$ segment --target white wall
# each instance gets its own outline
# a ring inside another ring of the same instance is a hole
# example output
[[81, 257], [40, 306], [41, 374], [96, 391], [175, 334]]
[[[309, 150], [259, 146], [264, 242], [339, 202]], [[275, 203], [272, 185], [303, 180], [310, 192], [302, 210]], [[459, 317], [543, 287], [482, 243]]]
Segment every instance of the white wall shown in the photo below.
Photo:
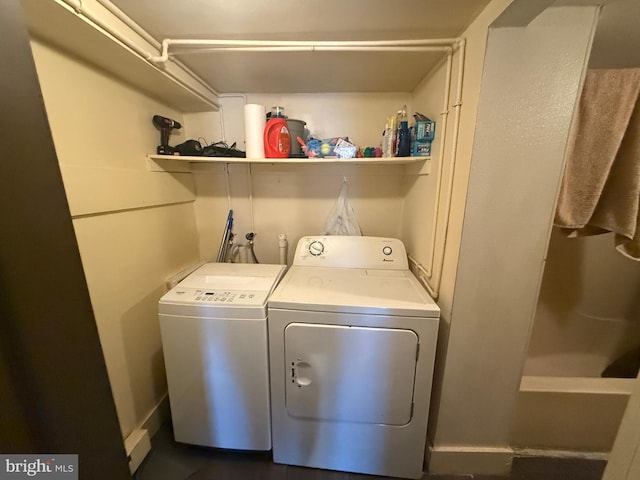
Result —
[[[460, 37], [466, 39], [462, 101], [449, 221], [446, 225], [446, 246], [443, 238], [436, 238], [435, 250], [445, 255], [442, 271], [436, 260], [434, 275], [442, 275], [438, 304], [442, 310], [430, 416], [429, 443], [433, 444], [438, 428], [438, 416], [445, 361], [448, 347], [451, 311], [464, 212], [472, 149], [488, 31], [490, 25], [513, 0], [493, 0]], [[435, 226], [435, 216], [432, 208], [436, 199], [438, 162], [443, 162], [443, 185], [447, 185], [451, 169], [453, 132], [455, 116], [453, 105], [457, 102], [456, 81], [460, 51], [453, 55], [452, 73], [454, 81], [449, 98], [449, 116], [446, 134], [444, 156], [440, 157], [444, 118], [443, 97], [447, 65], [444, 61], [423, 81], [413, 93], [413, 108], [437, 121], [430, 175], [407, 175], [404, 182], [405, 194], [405, 204], [403, 226], [403, 237], [409, 249], [423, 265], [427, 265], [432, 243], [432, 233]], [[439, 210], [439, 222], [443, 222], [444, 209]], [[442, 191], [442, 205], [446, 205], [446, 192]], [[441, 472], [449, 473], [445, 466]], [[458, 353], [454, 351], [450, 354], [455, 357]]]
[[[348, 178], [349, 197], [361, 228], [366, 235], [399, 237], [400, 232], [402, 205], [401, 187], [402, 175], [401, 167], [387, 166], [346, 166], [342, 167], [263, 165], [253, 166], [250, 181], [247, 166], [231, 166], [229, 180], [231, 196], [230, 205], [234, 212], [235, 225], [234, 230], [239, 241], [244, 242], [244, 235], [251, 231], [256, 231], [255, 250], [260, 263], [278, 263], [278, 233], [285, 233], [289, 241], [289, 259], [290, 261], [297, 242], [302, 235], [322, 234], [327, 217], [339, 193], [344, 176]], [[214, 258], [220, 242], [228, 205], [223, 167], [198, 170], [194, 175], [198, 192], [196, 203], [202, 257], [206, 259]], [[251, 182], [253, 206], [249, 203], [249, 186]]]
[[[145, 172], [143, 156], [154, 149], [160, 135], [150, 127], [151, 114], [159, 113], [181, 120], [181, 115], [91, 69], [36, 44], [36, 58], [72, 211], [124, 435], [141, 423], [163, 394], [155, 307], [165, 278], [198, 259], [215, 256], [228, 206], [236, 211], [238, 234], [254, 228], [258, 235], [256, 251], [262, 262], [276, 261], [275, 236], [287, 232], [292, 246], [300, 235], [319, 232], [345, 175], [350, 177], [351, 197], [365, 234], [405, 236], [417, 245], [422, 229], [402, 231], [403, 221], [421, 225], [419, 204], [426, 177], [404, 181], [402, 167], [353, 166], [349, 167], [254, 166], [250, 184], [247, 167], [231, 168], [228, 187], [222, 167], [204, 166], [192, 176]], [[494, 38], [495, 49], [489, 58], [489, 96], [483, 99], [486, 120], [479, 125], [474, 161], [475, 168], [464, 237], [461, 237], [467, 179], [471, 156], [487, 26], [510, 2], [506, 0], [494, 0], [464, 35], [468, 38], [464, 103], [454, 189], [454, 204], [447, 245], [441, 303], [445, 320], [449, 357], [440, 366], [432, 428], [436, 456], [432, 454], [432, 471], [479, 473], [473, 450], [502, 456], [510, 403], [518, 388], [512, 381], [524, 354], [523, 314], [511, 325], [510, 305], [495, 309], [506, 296], [496, 293], [496, 275], [508, 292], [522, 272], [512, 275], [505, 287], [501, 272], [503, 253], [512, 249], [507, 236], [497, 243], [496, 230], [512, 233], [512, 226], [502, 223], [486, 228], [483, 222], [503, 218], [495, 212], [513, 214], [514, 198], [528, 207], [527, 189], [517, 190], [511, 179], [550, 181], [537, 170], [539, 146], [514, 142], [516, 133], [499, 121], [505, 111], [520, 115], [530, 114], [528, 103], [515, 110], [514, 93], [533, 95], [521, 82], [557, 80], [561, 97], [568, 103], [574, 76], [559, 79], [550, 74], [562, 70], [556, 65], [543, 62], [545, 76], [542, 80], [538, 55], [555, 51], [558, 44], [571, 53], [583, 39], [583, 25], [571, 15], [562, 15], [560, 25], [552, 22], [532, 31], [506, 31]], [[285, 105], [290, 116], [307, 120], [319, 136], [348, 135], [359, 144], [377, 145], [386, 116], [392, 114], [405, 103], [412, 108], [410, 95], [364, 96], [347, 94], [330, 96], [247, 96], [247, 102]], [[202, 113], [186, 130], [170, 142], [202, 136], [209, 141], [222, 139], [220, 115]], [[224, 111], [224, 139], [229, 143], [242, 140], [238, 120], [243, 98], [229, 98]], [[438, 82], [439, 71], [416, 94], [416, 111]], [[115, 133], [95, 122], [95, 112], [110, 120]], [[505, 470], [490, 462], [480, 466], [492, 472]], [[527, 236], [516, 233], [517, 240], [526, 240], [516, 254], [529, 247]], [[405, 194], [413, 212], [403, 218]], [[505, 363], [511, 366], [495, 381], [490, 381]], [[531, 50], [532, 62], [515, 46]], [[459, 248], [461, 248], [459, 279], [455, 282]], [[198, 194], [194, 212], [190, 203], [194, 198], [194, 184]], [[254, 206], [247, 201], [250, 185]]]
[[551, 239], [524, 372], [525, 375], [591, 377], [599, 377], [604, 369], [615, 359], [640, 344], [640, 270], [637, 264], [616, 252], [612, 234], [568, 239], [554, 229]]
[[[614, 68], [627, 67], [636, 68], [640, 67], [640, 51], [637, 47], [640, 43], [637, 26], [640, 19], [640, 6], [636, 0], [625, 0], [606, 5], [599, 23], [592, 54], [590, 66], [597, 68]], [[640, 376], [634, 382], [634, 390], [629, 401], [603, 477], [604, 480], [625, 479], [631, 480], [640, 476], [640, 457], [638, 453], [640, 445], [640, 430], [638, 424], [640, 417]]]
[[[637, 264], [614, 251], [614, 241], [611, 235], [567, 239], [555, 231], [552, 235], [524, 375], [592, 376], [598, 377], [611, 361], [640, 344], [640, 270]], [[603, 8], [598, 23], [589, 60], [589, 68], [640, 68], [640, 32], [637, 27], [640, 20], [640, 3], [634, 0], [620, 0], [606, 4]]]
[[611, 453], [609, 457], [606, 469], [603, 475], [603, 480], [633, 480], [640, 477], [640, 457], [638, 453], [640, 450], [640, 429], [638, 429], [638, 424], [640, 420], [640, 376], [633, 381], [634, 387]]
[[459, 51], [452, 56], [452, 78], [447, 105], [444, 98], [447, 85], [447, 61], [443, 59], [443, 64], [428, 75], [413, 93], [413, 101], [414, 111], [420, 112], [436, 122], [435, 137], [432, 143], [432, 154], [429, 164], [421, 168], [417, 165], [407, 169], [404, 184], [405, 206], [402, 231], [405, 243], [414, 258], [431, 274], [430, 281], [432, 288], [437, 289], [440, 279], [447, 219], [446, 214], [449, 206], [448, 185], [453, 165], [452, 156], [453, 134], [456, 118], [454, 105], [457, 93], [459, 58]]
[[454, 177], [450, 219], [449, 219], [439, 303], [444, 318], [450, 318], [462, 230], [463, 220], [467, 198], [467, 192], [481, 88], [481, 82], [485, 61], [485, 53], [489, 26], [514, 0], [493, 0], [462, 35], [466, 40], [466, 45], [463, 88], [462, 93], [462, 105]]
[[164, 292], [164, 283], [167, 278], [199, 259], [194, 209], [194, 184], [190, 175], [146, 172], [145, 156], [159, 143], [159, 135], [150, 121], [155, 113], [181, 120], [180, 114], [118, 82], [107, 75], [36, 41], [32, 46], [42, 91], [67, 194], [123, 437], [142, 424], [164, 398], [166, 388], [157, 315], [157, 301]]
[[[246, 232], [256, 231], [255, 251], [260, 263], [278, 263], [278, 234], [285, 233], [289, 240], [289, 259], [300, 236], [322, 233], [327, 218], [338, 196], [344, 177], [348, 178], [349, 196], [364, 235], [401, 237], [403, 202], [403, 166], [342, 165], [273, 165], [233, 165], [229, 167], [228, 192], [224, 166], [206, 165], [192, 167], [197, 191], [196, 210], [202, 258], [215, 259], [228, 209], [233, 209], [236, 239], [243, 242]], [[311, 132], [319, 138], [348, 135], [352, 141], [362, 146], [378, 146], [387, 116], [392, 115], [405, 104], [411, 109], [411, 94], [354, 94], [249, 95], [222, 98], [225, 140], [229, 145], [236, 141], [239, 149], [244, 149], [243, 106], [245, 102], [264, 104], [268, 111], [272, 105], [284, 106], [288, 116], [306, 121]], [[210, 142], [222, 139], [219, 114], [191, 114], [187, 116], [189, 138], [203, 137]]]
[[497, 28], [490, 31], [486, 54], [457, 272], [450, 322], [448, 350], [444, 367], [430, 468], [433, 473], [507, 473], [510, 465], [509, 431], [520, 380], [550, 229], [570, 121], [590, 43], [595, 11], [592, 7], [549, 8], [527, 26]]
[[640, 68], [640, 49], [636, 47], [640, 44], [640, 31], [637, 27], [640, 22], [640, 4], [635, 0], [618, 0], [604, 4], [599, 21], [589, 65], [590, 68]]

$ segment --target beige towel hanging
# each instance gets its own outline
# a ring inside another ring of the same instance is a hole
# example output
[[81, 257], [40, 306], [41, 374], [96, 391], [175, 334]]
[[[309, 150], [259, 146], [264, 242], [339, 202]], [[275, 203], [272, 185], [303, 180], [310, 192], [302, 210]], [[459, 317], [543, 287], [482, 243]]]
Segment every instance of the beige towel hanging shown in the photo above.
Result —
[[555, 223], [567, 236], [580, 236], [611, 232], [616, 233], [616, 248], [626, 256], [640, 261], [640, 229], [639, 225], [640, 195], [640, 69], [599, 69], [588, 71], [579, 106], [569, 139], [567, 163], [558, 201]]

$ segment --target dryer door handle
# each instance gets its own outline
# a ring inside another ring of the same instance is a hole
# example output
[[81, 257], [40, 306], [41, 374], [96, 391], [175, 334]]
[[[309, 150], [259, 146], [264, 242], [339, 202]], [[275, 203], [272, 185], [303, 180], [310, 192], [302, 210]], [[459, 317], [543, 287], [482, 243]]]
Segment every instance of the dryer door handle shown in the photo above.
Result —
[[292, 382], [296, 383], [299, 388], [310, 385], [312, 383], [311, 374], [311, 365], [307, 362], [300, 359], [293, 363], [292, 372]]

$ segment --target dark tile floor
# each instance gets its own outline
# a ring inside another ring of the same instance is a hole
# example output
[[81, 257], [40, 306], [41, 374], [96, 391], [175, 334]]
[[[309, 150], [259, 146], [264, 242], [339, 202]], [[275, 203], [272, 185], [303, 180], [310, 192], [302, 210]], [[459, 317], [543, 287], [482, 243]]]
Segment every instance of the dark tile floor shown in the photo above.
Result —
[[[170, 425], [166, 425], [152, 439], [152, 450], [134, 476], [134, 480], [303, 480], [392, 480], [387, 477], [380, 477], [273, 464], [268, 453], [252, 453], [225, 451], [185, 445], [174, 442]], [[441, 476], [424, 474], [424, 480], [464, 480], [472, 478], [478, 480], [601, 480], [606, 462], [597, 460], [566, 459], [543, 457], [518, 457], [514, 461], [510, 477], [472, 476]]]

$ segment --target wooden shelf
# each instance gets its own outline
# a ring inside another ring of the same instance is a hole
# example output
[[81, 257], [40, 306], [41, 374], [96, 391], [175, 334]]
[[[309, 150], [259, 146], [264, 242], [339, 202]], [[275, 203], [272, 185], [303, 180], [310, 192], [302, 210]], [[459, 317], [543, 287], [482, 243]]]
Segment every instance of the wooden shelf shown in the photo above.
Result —
[[149, 159], [154, 161], [166, 161], [196, 163], [219, 163], [242, 164], [250, 163], [255, 164], [329, 164], [333, 165], [340, 164], [408, 164], [421, 162], [426, 160], [430, 160], [430, 157], [401, 157], [379, 158], [352, 158], [348, 159], [332, 158], [265, 158], [253, 159], [230, 157], [179, 156], [163, 155], [148, 155]]

